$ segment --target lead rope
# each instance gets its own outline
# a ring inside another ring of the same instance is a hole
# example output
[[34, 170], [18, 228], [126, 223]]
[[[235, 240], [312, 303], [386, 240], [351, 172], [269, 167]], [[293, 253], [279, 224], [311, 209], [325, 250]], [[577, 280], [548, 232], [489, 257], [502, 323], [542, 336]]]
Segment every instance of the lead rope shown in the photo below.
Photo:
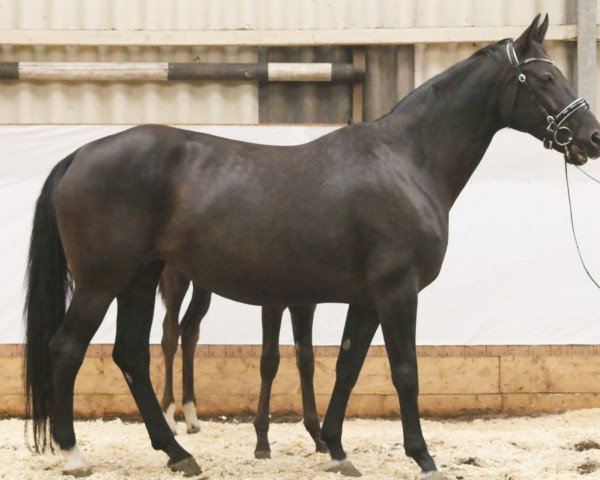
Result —
[[[568, 165], [565, 160], [565, 175], [569, 208], [570, 220], [572, 232], [576, 247], [579, 258], [584, 269], [587, 275], [596, 287], [600, 289], [600, 285], [598, 283], [593, 277], [587, 267], [584, 261], [577, 238], [576, 233], [574, 222], [573, 214], [573, 210], [570, 189], [568, 170]], [[576, 167], [588, 177], [597, 183], [600, 183], [600, 181], [595, 178], [577, 166]]]

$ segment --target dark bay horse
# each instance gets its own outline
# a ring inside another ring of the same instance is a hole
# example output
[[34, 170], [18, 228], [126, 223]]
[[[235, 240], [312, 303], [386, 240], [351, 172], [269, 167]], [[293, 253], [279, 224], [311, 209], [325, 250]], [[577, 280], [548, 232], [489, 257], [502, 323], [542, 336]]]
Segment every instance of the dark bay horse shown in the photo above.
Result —
[[[161, 405], [169, 427], [176, 435], [176, 425], [174, 417], [175, 405], [173, 390], [173, 363], [178, 344], [178, 340], [181, 335], [182, 359], [183, 410], [188, 433], [199, 433], [199, 424], [196, 412], [196, 402], [194, 390], [194, 355], [199, 336], [199, 327], [210, 306], [211, 294], [194, 283], [190, 304], [179, 324], [179, 315], [182, 304], [190, 283], [188, 278], [167, 265], [163, 271], [159, 286], [166, 308], [166, 313], [163, 325], [162, 347], [165, 360], [165, 387]], [[293, 305], [288, 307], [290, 311], [296, 354], [296, 361], [300, 376], [303, 410], [304, 425], [315, 443], [317, 452], [328, 453], [327, 447], [320, 438], [320, 425], [316, 407], [314, 388], [314, 354], [312, 342], [312, 333], [315, 305]], [[255, 458], [270, 458], [270, 446], [268, 438], [270, 419], [270, 397], [272, 384], [277, 372], [280, 360], [279, 345], [280, 329], [285, 306], [267, 306], [262, 308], [263, 339], [260, 365], [261, 385], [257, 412], [254, 423], [257, 439]]]
[[[333, 459], [329, 468], [357, 475], [342, 447], [341, 437], [346, 405], [377, 327], [381, 323], [394, 385], [399, 395], [405, 453], [416, 461], [425, 477], [442, 478], [422, 436], [418, 407], [418, 383], [415, 338], [418, 293], [438, 276], [447, 247], [449, 210], [478, 165], [496, 132], [507, 126], [531, 134], [578, 165], [600, 154], [600, 126], [541, 47], [549, 19], [538, 25], [539, 15], [516, 41], [506, 40], [486, 47], [422, 85], [377, 122], [347, 126], [304, 145], [289, 147], [256, 145], [163, 126], [141, 126], [87, 144], [56, 165], [45, 182], [36, 207], [28, 268], [26, 381], [29, 413], [33, 421], [36, 448], [43, 449], [49, 442], [48, 432], [66, 456], [65, 470], [70, 473], [87, 473], [87, 465], [77, 448], [73, 424], [73, 384], [89, 343], [113, 298], [118, 300], [117, 333], [113, 356], [124, 375], [146, 425], [153, 447], [168, 454], [170, 468], [191, 475], [201, 472], [191, 455], [178, 444], [165, 419], [150, 382], [148, 344], [156, 287], [166, 262], [204, 289], [240, 302], [258, 305], [286, 305], [336, 302], [350, 304], [336, 370], [336, 381], [321, 433]], [[65, 315], [69, 271], [75, 283], [72, 298]]]

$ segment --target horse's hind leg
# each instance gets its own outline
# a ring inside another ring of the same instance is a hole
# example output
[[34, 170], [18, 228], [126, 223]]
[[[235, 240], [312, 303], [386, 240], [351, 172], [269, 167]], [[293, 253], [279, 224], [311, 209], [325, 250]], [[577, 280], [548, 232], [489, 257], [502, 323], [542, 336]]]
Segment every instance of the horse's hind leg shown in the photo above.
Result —
[[53, 391], [54, 391], [53, 402], [52, 431], [54, 440], [58, 445], [65, 456], [64, 473], [82, 476], [92, 473], [76, 445], [76, 440], [73, 425], [73, 406], [74, 384], [76, 376], [83, 361], [88, 345], [103, 319], [106, 312], [115, 294], [109, 290], [105, 289], [88, 287], [83, 285], [76, 287], [70, 304], [63, 321], [50, 342], [50, 352], [52, 363]]
[[315, 305], [298, 305], [289, 307], [291, 317], [296, 353], [296, 361], [300, 376], [302, 396], [304, 425], [307, 430], [315, 442], [316, 451], [323, 453], [328, 453], [327, 447], [320, 437], [320, 425], [316, 407], [314, 388], [314, 354], [312, 342], [312, 329], [315, 309]]
[[166, 309], [165, 317], [163, 323], [163, 335], [161, 343], [165, 365], [165, 382], [163, 395], [161, 406], [168, 424], [174, 434], [176, 434], [175, 409], [175, 403], [173, 389], [173, 364], [178, 346], [178, 341], [180, 333], [179, 320], [180, 309], [190, 282], [186, 277], [168, 266], [166, 266], [162, 274], [163, 296]]
[[190, 454], [179, 445], [170, 429], [162, 412], [151, 383], [149, 369], [150, 362], [149, 345], [149, 338], [154, 308], [156, 287], [164, 264], [157, 260], [140, 268], [130, 283], [118, 296], [117, 332], [113, 355], [115, 362], [121, 369], [147, 428], [153, 448], [164, 451], [169, 457], [168, 465], [174, 471], [181, 471], [186, 475], [196, 475], [202, 472]]
[[189, 306], [181, 322], [181, 333], [183, 373], [183, 410], [187, 427], [187, 433], [192, 434], [200, 431], [200, 425], [197, 417], [196, 408], [196, 402], [194, 390], [194, 359], [196, 347], [199, 339], [199, 330], [200, 324], [207, 312], [210, 305], [211, 293], [194, 284], [192, 298]]
[[352, 303], [349, 307], [340, 350], [336, 366], [336, 381], [323, 424], [321, 432], [321, 437], [327, 445], [332, 459], [326, 466], [327, 471], [338, 472], [348, 476], [360, 476], [360, 474], [347, 458], [342, 446], [341, 438], [343, 422], [348, 401], [352, 390], [357, 380], [373, 337], [379, 324], [377, 313], [373, 308]]
[[270, 458], [270, 447], [268, 439], [269, 421], [269, 407], [272, 383], [277, 372], [280, 360], [279, 345], [279, 338], [282, 316], [286, 307], [272, 306], [262, 308], [263, 341], [260, 366], [261, 380], [261, 387], [258, 407], [256, 416], [254, 422], [257, 438], [257, 442], [255, 452], [255, 457], [259, 459]]

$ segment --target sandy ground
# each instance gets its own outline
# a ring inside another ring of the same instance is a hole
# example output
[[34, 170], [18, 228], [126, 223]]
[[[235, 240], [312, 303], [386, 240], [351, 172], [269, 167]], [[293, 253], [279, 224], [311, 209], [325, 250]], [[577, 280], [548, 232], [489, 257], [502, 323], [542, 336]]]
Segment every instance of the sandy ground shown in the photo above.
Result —
[[[464, 420], [427, 420], [422, 423], [431, 452], [451, 479], [537, 480], [570, 479], [600, 479], [600, 444], [600, 414], [600, 408], [550, 416]], [[254, 430], [251, 423], [208, 421], [202, 423], [202, 431], [195, 435], [185, 435], [185, 425], [180, 422], [178, 439], [197, 459], [204, 471], [202, 478], [211, 479], [231, 478], [242, 479], [336, 479], [339, 475], [319, 472], [319, 468], [329, 457], [325, 455], [313, 453], [311, 440], [300, 423], [276, 423], [271, 426], [272, 460], [254, 460]], [[168, 471], [165, 466], [167, 456], [151, 449], [143, 424], [99, 420], [76, 423], [76, 430], [80, 447], [96, 473], [89, 479], [175, 479], [181, 477]], [[344, 445], [352, 460], [367, 479], [413, 479], [417, 470], [416, 465], [403, 454], [400, 421], [387, 420], [349, 420], [345, 422]], [[66, 478], [61, 475], [61, 457], [57, 455], [31, 455], [23, 443], [24, 421], [17, 419], [0, 420], [0, 478], [13, 480]]]

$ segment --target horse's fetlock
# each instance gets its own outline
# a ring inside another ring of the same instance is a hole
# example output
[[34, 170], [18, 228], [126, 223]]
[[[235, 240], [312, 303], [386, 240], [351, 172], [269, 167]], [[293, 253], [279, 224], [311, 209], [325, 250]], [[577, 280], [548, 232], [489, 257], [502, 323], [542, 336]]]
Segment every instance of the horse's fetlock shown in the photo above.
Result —
[[60, 429], [55, 427], [52, 435], [52, 439], [55, 444], [59, 447], [61, 451], [67, 451], [73, 449], [76, 445], [76, 438], [72, 432], [66, 432], [62, 433]]
[[330, 431], [325, 427], [323, 427], [321, 431], [321, 438], [328, 446], [341, 443], [341, 431], [337, 431], [337, 432]]
[[419, 459], [428, 454], [428, 452], [426, 444], [420, 442], [415, 444], [411, 444], [405, 443], [405, 454], [409, 457], [415, 460]]
[[316, 429], [317, 433], [320, 429], [319, 422], [319, 418], [315, 415], [306, 415], [304, 418], [303, 423], [306, 429], [310, 431], [315, 431]]

